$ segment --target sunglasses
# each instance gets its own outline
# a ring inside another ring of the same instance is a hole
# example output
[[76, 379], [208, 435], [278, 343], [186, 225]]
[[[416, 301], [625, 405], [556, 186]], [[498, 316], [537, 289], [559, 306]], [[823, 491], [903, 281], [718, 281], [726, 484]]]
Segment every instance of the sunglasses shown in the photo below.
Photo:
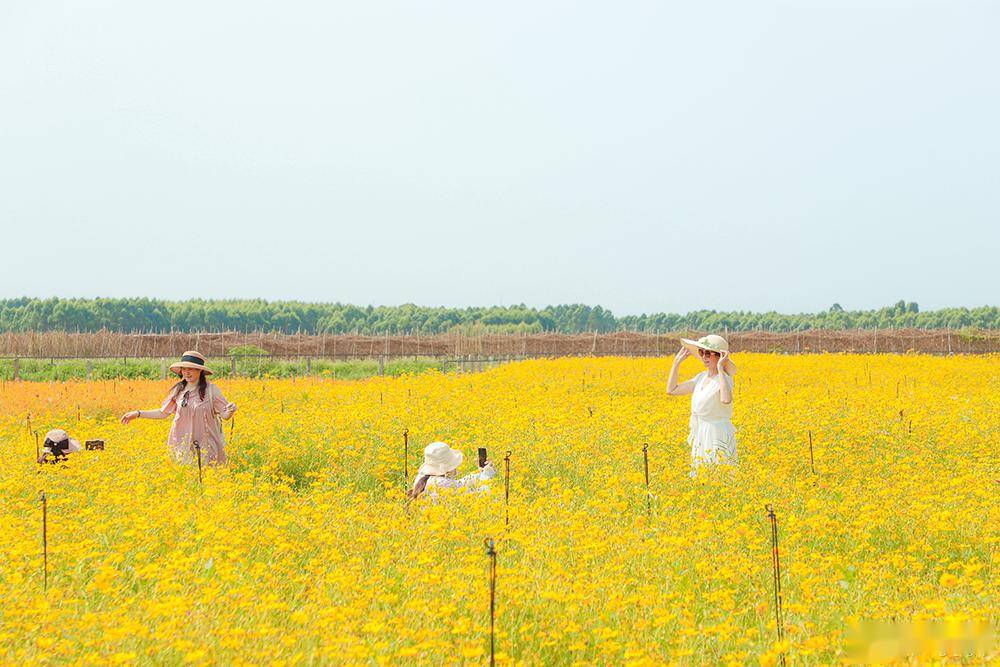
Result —
[[699, 348], [698, 352], [699, 356], [703, 357], [712, 355], [721, 356], [721, 354], [717, 352], [706, 350]]

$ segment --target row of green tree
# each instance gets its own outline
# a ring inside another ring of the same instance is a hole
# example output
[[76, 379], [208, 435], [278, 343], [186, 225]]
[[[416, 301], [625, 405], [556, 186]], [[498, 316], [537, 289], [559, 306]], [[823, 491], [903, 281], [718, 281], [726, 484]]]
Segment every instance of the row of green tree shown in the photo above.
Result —
[[811, 329], [896, 328], [900, 327], [1000, 329], [1000, 307], [986, 306], [978, 308], [948, 308], [921, 312], [916, 303], [903, 301], [878, 310], [848, 311], [836, 304], [824, 312], [801, 314], [701, 311], [684, 314], [660, 313], [618, 317], [602, 307], [578, 304], [551, 306], [537, 310], [526, 305], [459, 308], [423, 307], [410, 304], [399, 306], [361, 307], [347, 304], [252, 300], [192, 300], [175, 302], [144, 298], [52, 299], [21, 298], [0, 300], [0, 332], [54, 331], [91, 332], [103, 330], [131, 332], [259, 331], [293, 333], [408, 333], [431, 334], [457, 331], [478, 332], [554, 332], [567, 333], [628, 331], [661, 332], [688, 330], [747, 330], [790, 331]]

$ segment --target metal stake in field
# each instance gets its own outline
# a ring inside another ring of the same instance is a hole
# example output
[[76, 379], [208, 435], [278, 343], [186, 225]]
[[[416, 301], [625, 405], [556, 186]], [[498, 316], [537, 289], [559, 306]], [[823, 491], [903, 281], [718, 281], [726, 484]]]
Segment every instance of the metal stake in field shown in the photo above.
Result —
[[47, 498], [45, 492], [41, 490], [40, 495], [40, 501], [42, 505], [42, 520], [43, 554], [43, 582], [44, 590], [47, 590]]
[[404, 443], [404, 490], [408, 488], [409, 479], [408, 470], [408, 429], [404, 429], [403, 433]]
[[[772, 505], [766, 503], [765, 507], [771, 524], [771, 553], [775, 612], [776, 628], [778, 641], [782, 643], [784, 636], [781, 585], [781, 575], [780, 558], [778, 542], [778, 534], [776, 516]], [[783, 651], [780, 655], [780, 664], [785, 666], [785, 656]]]
[[648, 443], [644, 443], [642, 448], [644, 461], [645, 480], [647, 504], [647, 514], [651, 517], [651, 501], [649, 485], [649, 470], [648, 447]]
[[510, 467], [510, 460], [512, 452], [508, 450], [505, 455], [504, 459], [505, 463], [505, 476], [504, 480], [505, 486], [505, 526], [509, 525], [509, 511]]
[[231, 423], [230, 428], [230, 438], [232, 438], [235, 426], [235, 417], [231, 415], [230, 419]]
[[196, 452], [198, 467], [198, 473], [199, 483], [202, 484], [202, 464], [201, 451], [199, 442], [196, 439], [193, 443], [194, 448]]
[[492, 537], [484, 539], [488, 557], [491, 559], [490, 586], [490, 666], [495, 667], [495, 602], [496, 580], [496, 571], [497, 553], [495, 549], [494, 541]]
[[808, 433], [809, 444], [810, 460], [810, 465], [812, 473], [816, 475], [814, 464], [813, 441], [811, 430]]
[[34, 431], [35, 440], [36, 448], [36, 461], [38, 461], [40, 457], [39, 435], [37, 431]]

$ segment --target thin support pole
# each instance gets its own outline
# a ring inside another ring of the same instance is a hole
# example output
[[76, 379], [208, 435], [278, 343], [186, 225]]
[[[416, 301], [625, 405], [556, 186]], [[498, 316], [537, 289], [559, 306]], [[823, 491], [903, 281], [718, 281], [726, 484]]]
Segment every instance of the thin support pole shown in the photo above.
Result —
[[647, 514], [651, 517], [651, 501], [649, 483], [649, 472], [648, 443], [644, 443], [642, 448], [644, 461], [645, 484], [646, 488], [647, 510]]
[[[771, 526], [771, 553], [774, 597], [776, 628], [778, 641], [782, 642], [784, 638], [781, 581], [781, 569], [776, 516], [772, 505], [765, 504]], [[784, 651], [780, 655], [780, 665], [786, 665]]]
[[45, 493], [43, 490], [40, 494], [40, 501], [42, 505], [42, 526], [43, 548], [43, 582], [44, 590], [47, 590], [47, 498]]
[[409, 481], [408, 466], [408, 429], [404, 429], [403, 433], [404, 443], [404, 455], [403, 459], [404, 467], [404, 490], [408, 488]]
[[510, 460], [512, 452], [508, 450], [505, 455], [504, 459], [505, 463], [505, 476], [504, 480], [505, 484], [505, 526], [509, 526], [509, 500], [510, 478]]
[[199, 483], [202, 484], [202, 465], [201, 450], [199, 442], [196, 439], [193, 444], [194, 448], [196, 452], [198, 467], [198, 473]]
[[814, 462], [813, 441], [811, 430], [808, 433], [809, 443], [810, 461], [810, 465], [812, 473], [816, 475], [816, 471], [814, 466]]
[[497, 554], [493, 538], [485, 538], [484, 542], [487, 550], [487, 554], [491, 561], [490, 568], [490, 666], [495, 667], [495, 615], [496, 581], [496, 570]]

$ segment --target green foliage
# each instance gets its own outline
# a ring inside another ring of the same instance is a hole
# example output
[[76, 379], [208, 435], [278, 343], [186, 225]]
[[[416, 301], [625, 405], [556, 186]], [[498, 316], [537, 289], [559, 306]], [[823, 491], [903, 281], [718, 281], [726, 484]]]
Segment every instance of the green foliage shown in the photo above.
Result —
[[[792, 331], [811, 329], [896, 328], [902, 327], [1000, 329], [1000, 307], [990, 306], [920, 311], [918, 303], [901, 301], [877, 310], [849, 311], [836, 304], [824, 312], [795, 314], [702, 310], [685, 314], [659, 313], [618, 317], [600, 306], [572, 304], [533, 308], [523, 305], [461, 308], [421, 307], [412, 304], [390, 307], [359, 306], [338, 303], [272, 302], [261, 300], [194, 300], [173, 302], [150, 299], [49, 299], [21, 298], [0, 300], [0, 333], [36, 331], [93, 332], [103, 330], [126, 332], [264, 331], [289, 333], [376, 334], [380, 333], [428, 335], [449, 332], [472, 334], [557, 332], [561, 333], [608, 332], [623, 330], [654, 332], [694, 330], [747, 330]], [[242, 346], [231, 351], [250, 357], [267, 352], [253, 346]]]
[[[304, 359], [292, 361], [256, 357], [243, 359], [237, 358], [237, 376], [253, 377], [289, 378], [311, 374], [340, 380], [356, 380], [379, 375], [379, 362], [370, 360], [335, 361], [325, 360], [312, 360], [310, 369]], [[88, 379], [88, 365], [85, 359], [20, 359], [18, 374], [21, 380], [45, 382]], [[94, 360], [90, 362], [90, 378], [96, 380], [119, 379], [162, 379], [163, 366], [159, 360], [130, 359]], [[388, 376], [422, 373], [431, 370], [445, 371], [444, 362], [430, 358], [390, 360], [384, 364], [383, 373]], [[9, 381], [14, 379], [14, 359], [0, 359], [0, 380]], [[232, 376], [232, 369], [227, 360], [220, 359], [213, 369], [217, 378]]]
[[[78, 359], [20, 359], [18, 372], [20, 379], [32, 381], [53, 381], [80, 380], [88, 378], [88, 365], [86, 360]], [[159, 361], [129, 359], [131, 360], [114, 359], [112, 360], [92, 360], [90, 366], [90, 377], [95, 380], [120, 378], [125, 379], [159, 379], [162, 375], [162, 368]], [[0, 363], [0, 380], [12, 380], [14, 376], [14, 363], [12, 359], [2, 359]]]

